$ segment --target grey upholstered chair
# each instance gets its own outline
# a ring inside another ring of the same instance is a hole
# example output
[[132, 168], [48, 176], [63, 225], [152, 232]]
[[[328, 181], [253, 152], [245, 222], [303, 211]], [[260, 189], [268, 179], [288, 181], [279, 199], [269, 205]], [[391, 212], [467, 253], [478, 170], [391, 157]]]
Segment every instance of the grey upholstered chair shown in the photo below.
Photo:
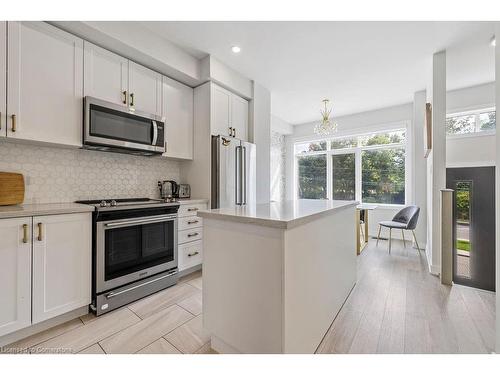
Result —
[[406, 248], [406, 245], [404, 235], [404, 230], [411, 230], [418, 250], [420, 253], [420, 250], [414, 230], [415, 230], [418, 220], [420, 208], [416, 206], [407, 206], [401, 210], [395, 215], [391, 221], [383, 221], [379, 222], [379, 229], [377, 239], [377, 247], [380, 237], [381, 227], [386, 227], [390, 229], [389, 238], [389, 253], [391, 252], [392, 234], [392, 229], [401, 229], [403, 238], [403, 243]]

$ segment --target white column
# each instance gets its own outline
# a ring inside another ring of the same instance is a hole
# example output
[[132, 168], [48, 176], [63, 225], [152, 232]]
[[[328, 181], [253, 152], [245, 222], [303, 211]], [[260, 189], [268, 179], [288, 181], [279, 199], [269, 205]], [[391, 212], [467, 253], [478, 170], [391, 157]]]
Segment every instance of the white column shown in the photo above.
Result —
[[418, 242], [421, 248], [426, 248], [427, 236], [427, 175], [426, 160], [424, 157], [424, 138], [425, 114], [426, 90], [414, 93], [413, 109], [412, 132], [412, 149], [413, 153], [412, 168], [412, 175], [413, 187], [412, 192], [413, 198], [410, 203], [417, 205], [420, 209], [419, 221], [415, 232], [417, 237]]
[[253, 81], [253, 98], [250, 102], [250, 117], [249, 136], [250, 142], [256, 143], [256, 177], [257, 181], [256, 188], [256, 197], [257, 203], [268, 203], [270, 200], [270, 193], [271, 189], [270, 184], [270, 159], [271, 119], [271, 96], [269, 90]]
[[440, 200], [440, 190], [446, 188], [446, 136], [445, 132], [446, 112], [446, 50], [433, 54], [432, 79], [432, 151], [429, 155], [427, 164], [428, 180], [428, 212], [430, 222], [426, 255], [429, 263], [430, 272], [434, 274], [439, 274], [440, 269], [441, 247], [441, 223]]

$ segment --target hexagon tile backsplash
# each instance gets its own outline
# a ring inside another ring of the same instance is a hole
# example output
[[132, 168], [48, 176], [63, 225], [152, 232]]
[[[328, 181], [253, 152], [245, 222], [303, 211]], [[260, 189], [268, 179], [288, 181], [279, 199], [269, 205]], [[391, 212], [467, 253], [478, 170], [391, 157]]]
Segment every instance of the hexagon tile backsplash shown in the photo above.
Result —
[[179, 162], [159, 157], [148, 157], [75, 149], [66, 149], [0, 142], [0, 171], [22, 173], [25, 177], [26, 190], [24, 203], [45, 203], [68, 202], [85, 199], [140, 197], [158, 198], [157, 181], [168, 179], [179, 181]]

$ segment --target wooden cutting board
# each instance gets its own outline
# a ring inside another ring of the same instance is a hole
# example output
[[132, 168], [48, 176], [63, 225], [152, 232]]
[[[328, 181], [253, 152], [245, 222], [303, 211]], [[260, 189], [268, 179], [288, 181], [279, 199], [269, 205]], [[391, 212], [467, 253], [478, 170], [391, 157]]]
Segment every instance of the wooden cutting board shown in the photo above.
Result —
[[21, 204], [24, 200], [25, 188], [23, 175], [16, 173], [0, 172], [0, 206], [7, 205]]

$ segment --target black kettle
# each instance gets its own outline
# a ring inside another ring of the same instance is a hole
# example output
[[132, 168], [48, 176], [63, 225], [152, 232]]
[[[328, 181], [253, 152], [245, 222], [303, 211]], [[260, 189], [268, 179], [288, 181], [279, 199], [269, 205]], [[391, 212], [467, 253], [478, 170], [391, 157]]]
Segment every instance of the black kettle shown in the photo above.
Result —
[[172, 180], [166, 180], [164, 181], [158, 181], [158, 186], [160, 191], [160, 195], [162, 199], [178, 198], [179, 185], [174, 181]]

